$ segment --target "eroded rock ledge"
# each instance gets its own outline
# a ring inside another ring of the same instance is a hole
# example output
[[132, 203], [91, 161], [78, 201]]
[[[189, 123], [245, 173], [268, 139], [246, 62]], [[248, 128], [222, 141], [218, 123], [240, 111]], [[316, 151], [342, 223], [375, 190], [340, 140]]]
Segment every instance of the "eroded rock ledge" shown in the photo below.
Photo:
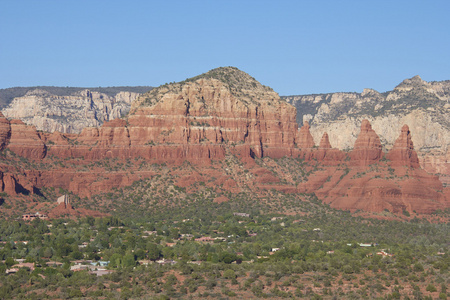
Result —
[[[318, 147], [314, 146], [308, 122], [299, 130], [296, 121], [296, 110], [269, 88], [263, 86], [247, 74], [234, 68], [219, 68], [198, 77], [193, 80], [161, 87], [141, 96], [132, 107], [132, 112], [127, 119], [118, 119], [104, 123], [101, 127], [85, 128], [80, 134], [48, 133], [38, 132], [35, 127], [16, 120], [9, 121], [0, 114], [0, 149], [6, 149], [20, 156], [36, 162], [37, 168], [18, 171], [6, 165], [0, 167], [1, 191], [14, 194], [26, 189], [30, 193], [44, 186], [61, 187], [83, 196], [88, 196], [131, 184], [135, 180], [154, 177], [154, 172], [140, 172], [139, 176], [128, 170], [113, 172], [98, 170], [88, 172], [70, 171], [64, 169], [39, 167], [52, 162], [52, 158], [68, 159], [79, 158], [78, 164], [87, 166], [92, 162], [108, 158], [121, 160], [140, 159], [159, 164], [163, 163], [179, 166], [186, 160], [198, 166], [199, 170], [215, 161], [225, 160], [226, 155], [233, 155], [252, 168], [254, 159], [266, 157], [275, 159], [283, 157], [302, 158], [311, 166], [320, 165], [320, 169], [301, 182], [283, 185], [280, 179], [262, 167], [251, 171], [260, 175], [257, 180], [245, 182], [246, 187], [255, 191], [274, 188], [291, 193], [313, 192], [324, 201], [339, 209], [379, 211], [386, 209], [396, 212], [406, 209], [427, 213], [450, 206], [443, 187], [437, 176], [429, 175], [420, 168], [408, 125], [398, 131], [399, 137], [389, 152], [385, 156], [380, 139], [368, 120], [363, 120], [352, 152], [345, 152], [332, 147], [333, 142], [325, 132]], [[237, 192], [243, 187], [238, 184], [240, 179], [231, 177], [225, 172], [221, 175], [224, 187]]]

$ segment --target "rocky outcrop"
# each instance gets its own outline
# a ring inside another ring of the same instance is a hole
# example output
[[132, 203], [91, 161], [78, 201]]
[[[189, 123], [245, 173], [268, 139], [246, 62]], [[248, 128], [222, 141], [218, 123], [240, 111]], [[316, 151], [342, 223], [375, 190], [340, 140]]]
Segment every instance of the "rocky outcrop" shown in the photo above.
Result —
[[448, 117], [450, 108], [450, 81], [428, 82], [423, 80], [418, 76], [405, 80], [391, 91], [382, 94], [372, 89], [366, 89], [361, 93], [337, 93], [282, 97], [297, 108], [297, 120], [300, 124], [305, 120], [309, 121], [311, 126], [311, 133], [315, 140], [319, 140], [323, 132], [327, 132], [335, 147], [342, 150], [352, 149], [358, 135], [361, 121], [365, 119], [369, 120], [373, 129], [377, 132], [384, 147], [388, 150], [392, 148], [398, 136], [398, 130], [403, 124], [407, 124], [413, 133], [412, 139], [419, 158], [420, 165], [428, 171], [439, 174], [441, 180], [450, 183], [450, 174], [447, 169], [450, 146], [450, 121]]
[[431, 175], [420, 169], [414, 169], [404, 166], [397, 166], [393, 169], [385, 163], [378, 163], [377, 165], [347, 167], [329, 167], [319, 171], [309, 177], [307, 181], [299, 185], [299, 192], [314, 192], [320, 199], [336, 209], [347, 210], [354, 212], [358, 210], [379, 213], [386, 211], [400, 214], [404, 211], [428, 214], [438, 209], [444, 209], [450, 206], [450, 201], [443, 191], [443, 187], [437, 176]]
[[430, 150], [425, 153], [421, 152], [419, 158], [420, 166], [425, 170], [430, 173], [438, 174], [439, 178], [446, 186], [450, 188], [450, 151], [444, 154], [443, 154], [437, 149], [435, 150]]
[[331, 143], [330, 143], [328, 134], [325, 132], [322, 137], [320, 141], [318, 149], [313, 152], [313, 157], [318, 161], [323, 163], [327, 165], [336, 165], [341, 163], [345, 159], [346, 155], [345, 153], [335, 148], [332, 148]]
[[[316, 148], [307, 123], [299, 131], [295, 119], [296, 113], [295, 108], [283, 101], [269, 88], [263, 86], [247, 74], [234, 68], [219, 68], [184, 82], [161, 86], [143, 95], [134, 102], [130, 113], [126, 119], [118, 119], [106, 122], [100, 127], [84, 128], [80, 134], [54, 133], [37, 132], [35, 128], [16, 120], [4, 122], [3, 136], [8, 136], [8, 123], [10, 127], [10, 137], [5, 139], [7, 148], [18, 155], [31, 160], [10, 185], [3, 180], [5, 188], [18, 190], [19, 185], [31, 193], [37, 188], [49, 186], [68, 190], [82, 197], [87, 197], [119, 187], [127, 186], [140, 179], [153, 178], [159, 171], [138, 167], [132, 163], [140, 160], [145, 167], [154, 164], [182, 170], [174, 179], [179, 186], [194, 191], [199, 181], [211, 189], [219, 188], [231, 192], [271, 190], [287, 193], [311, 192], [334, 207], [342, 209], [368, 209], [379, 211], [387, 208], [396, 212], [406, 208], [424, 212], [449, 206], [441, 184], [437, 177], [428, 175], [417, 167], [417, 160], [414, 156], [412, 138], [408, 128], [404, 127], [401, 134], [392, 151], [392, 166], [381, 160], [383, 153], [381, 141], [368, 120], [363, 120], [353, 150], [349, 153], [333, 148], [335, 141], [325, 132]], [[280, 158], [284, 156], [306, 159], [300, 163], [306, 168], [297, 174], [289, 174], [292, 170], [282, 160], [258, 159], [254, 158]], [[227, 165], [234, 160], [239, 170], [230, 170]], [[283, 171], [276, 172], [283, 165]]]
[[37, 132], [35, 127], [26, 125], [22, 121], [18, 120], [12, 120], [10, 124], [11, 128], [11, 136], [7, 148], [13, 152], [18, 155], [26, 158], [37, 159], [42, 159], [45, 157], [47, 148], [46, 146]]
[[327, 150], [332, 148], [330, 143], [328, 133], [325, 132], [322, 137], [319, 144], [319, 149]]
[[[207, 144], [234, 144], [244, 149], [249, 148], [251, 156], [261, 157], [265, 155], [279, 157], [292, 154], [298, 126], [295, 120], [295, 110], [285, 102], [271, 89], [262, 85], [249, 75], [232, 67], [216, 69], [185, 82], [170, 85], [155, 89], [142, 96], [133, 104], [132, 113], [129, 117], [131, 145], [135, 145], [151, 141], [155, 143], [165, 143], [169, 142], [186, 145]], [[141, 139], [145, 136], [146, 140]]]
[[382, 146], [379, 138], [375, 131], [373, 130], [369, 121], [364, 119], [361, 124], [361, 128], [360, 133], [357, 138], [353, 149], [349, 155], [353, 164], [355, 165], [364, 166], [374, 163], [380, 160], [383, 156]]
[[99, 128], [85, 128], [79, 136], [78, 141], [83, 144], [91, 145], [96, 144], [97, 147], [101, 148], [130, 147], [130, 138], [126, 120], [116, 119], [116, 120], [105, 122], [103, 126]]
[[87, 89], [75, 92], [69, 95], [57, 95], [41, 89], [35, 89], [27, 92], [24, 96], [14, 98], [12, 102], [3, 110], [3, 114], [10, 119], [21, 119], [25, 124], [33, 125], [39, 130], [50, 132], [58, 131], [64, 133], [80, 133], [83, 128], [88, 127], [97, 127], [101, 125], [106, 121], [122, 117], [128, 113], [132, 102], [137, 99], [140, 94], [131, 92], [119, 92], [113, 96], [98, 92], [92, 91]]
[[4, 149], [9, 142], [9, 140], [11, 136], [11, 127], [10, 123], [4, 116], [0, 111], [0, 151]]
[[[419, 213], [431, 213], [437, 209], [443, 209], [448, 206], [445, 199], [444, 195], [429, 187], [422, 182], [415, 178], [399, 182], [391, 181], [393, 180], [373, 179], [366, 177], [357, 180], [350, 180], [341, 184], [340, 189], [334, 189], [331, 193], [332, 196], [327, 198], [325, 201], [330, 203], [331, 206], [340, 209], [353, 211], [360, 210], [372, 212], [381, 212], [385, 210], [396, 213], [401, 213], [406, 210], [410, 212], [415, 211]], [[342, 193], [345, 188], [347, 188], [346, 193]]]
[[308, 122], [306, 120], [298, 131], [296, 141], [297, 146], [300, 150], [299, 154], [301, 158], [302, 158], [308, 161], [314, 158], [314, 156], [313, 152], [315, 149], [315, 145], [314, 140], [309, 130], [310, 127]]
[[391, 164], [395, 166], [399, 166], [404, 165], [410, 167], [415, 168], [419, 167], [419, 162], [417, 154], [414, 150], [414, 147], [408, 125], [404, 125], [401, 130], [401, 133], [398, 139], [395, 141], [394, 146], [387, 155], [387, 159], [391, 160]]
[[309, 121], [303, 121], [303, 126], [299, 129], [297, 137], [297, 146], [302, 149], [310, 149], [314, 147], [315, 145], [314, 140], [310, 132], [310, 126], [308, 122]]
[[9, 195], [15, 195], [17, 194], [16, 190], [17, 186], [16, 179], [10, 174], [6, 174], [2, 172], [0, 172], [0, 191], [3, 192], [7, 193]]
[[[437, 173], [444, 182], [450, 185], [450, 175], [448, 164], [450, 137], [450, 123], [448, 119], [450, 95], [450, 81], [434, 82], [427, 82], [416, 76], [410, 79], [406, 79], [393, 90], [385, 93], [380, 93], [372, 89], [365, 89], [360, 93], [337, 93], [282, 97], [297, 107], [297, 120], [299, 125], [306, 121], [310, 121], [310, 132], [314, 141], [319, 141], [323, 132], [327, 132], [334, 147], [343, 150], [351, 150], [360, 131], [360, 122], [367, 118], [379, 136], [385, 150], [391, 149], [398, 135], [398, 128], [407, 123], [414, 134], [412, 138], [421, 166], [429, 172]], [[8, 118], [21, 119], [25, 124], [33, 125], [39, 130], [51, 132], [58, 131], [64, 133], [80, 133], [85, 127], [97, 127], [108, 121], [121, 117], [129, 111], [131, 101], [138, 99], [133, 107], [137, 107], [148, 98], [155, 100], [154, 95], [163, 94], [175, 85], [167, 85], [154, 94], [147, 93], [145, 97], [138, 97], [142, 91], [150, 90], [152, 87], [137, 87], [89, 88], [61, 88], [53, 87], [17, 88], [16, 92], [8, 90], [9, 100], [4, 103], [9, 104], [3, 111]], [[242, 80], [247, 83], [242, 89], [233, 91], [238, 97], [250, 102], [258, 97], [255, 93], [251, 80]], [[198, 76], [180, 84], [192, 83], [198, 79], [213, 79], [221, 76], [225, 80], [225, 72], [220, 68], [208, 73]], [[296, 143], [302, 148], [313, 144], [296, 134]], [[2, 136], [0, 127], [0, 139], [9, 140], [7, 124], [5, 124], [6, 137]], [[235, 86], [242, 78], [238, 76], [230, 80]], [[0, 98], [5, 97], [1, 92], [7, 90], [0, 90]], [[258, 151], [251, 149], [260, 154], [262, 148], [258, 147]], [[278, 152], [272, 148], [269, 152]]]
[[[242, 157], [258, 157], [269, 156], [274, 157], [291, 156], [295, 150], [295, 140], [297, 132], [297, 124], [295, 120], [295, 110], [268, 87], [263, 86], [247, 74], [234, 68], [228, 67], [213, 70], [189, 81], [168, 85], [155, 89], [139, 98], [133, 106], [133, 111], [126, 120], [116, 120], [107, 122], [100, 128], [94, 127], [84, 128], [80, 135], [38, 134], [34, 127], [25, 125], [20, 121], [11, 121], [11, 138], [8, 148], [23, 157], [40, 159], [48, 153], [57, 157], [75, 157], [93, 160], [109, 157], [129, 158], [140, 157], [160, 162], [187, 160], [201, 162], [206, 162], [211, 159], [223, 159], [226, 147], [236, 148]], [[85, 91], [86, 95], [96, 100], [101, 97]], [[43, 141], [49, 145], [47, 150]]]

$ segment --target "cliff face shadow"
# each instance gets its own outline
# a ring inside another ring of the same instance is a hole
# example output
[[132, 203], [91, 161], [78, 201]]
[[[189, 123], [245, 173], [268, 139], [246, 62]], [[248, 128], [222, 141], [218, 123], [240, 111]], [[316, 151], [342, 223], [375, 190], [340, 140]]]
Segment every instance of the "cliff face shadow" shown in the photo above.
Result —
[[41, 197], [46, 198], [41, 192], [40, 189], [39, 189], [35, 187], [33, 187], [33, 194], [37, 195]]
[[24, 188], [23, 186], [18, 183], [16, 183], [15, 189], [16, 193], [26, 195], [30, 195], [30, 191]]

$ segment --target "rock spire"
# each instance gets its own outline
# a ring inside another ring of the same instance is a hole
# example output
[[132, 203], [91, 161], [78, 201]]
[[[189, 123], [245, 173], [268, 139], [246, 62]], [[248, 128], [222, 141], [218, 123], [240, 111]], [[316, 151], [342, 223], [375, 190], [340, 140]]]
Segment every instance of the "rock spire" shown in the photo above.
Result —
[[298, 132], [297, 139], [297, 143], [298, 147], [302, 149], [306, 149], [313, 148], [315, 145], [314, 140], [310, 132], [310, 126], [309, 124], [306, 120], [303, 125]]
[[393, 147], [387, 155], [387, 159], [391, 160], [391, 164], [396, 166], [403, 165], [408, 166], [414, 168], [419, 168], [419, 162], [417, 154], [415, 150], [414, 151], [414, 146], [411, 137], [411, 133], [409, 129], [408, 125], [404, 125], [401, 130], [400, 135], [395, 142]]
[[361, 130], [355, 143], [354, 148], [350, 154], [350, 157], [353, 164], [363, 166], [371, 164], [380, 160], [383, 156], [382, 146], [379, 137], [373, 129], [369, 121], [364, 119], [361, 124]]

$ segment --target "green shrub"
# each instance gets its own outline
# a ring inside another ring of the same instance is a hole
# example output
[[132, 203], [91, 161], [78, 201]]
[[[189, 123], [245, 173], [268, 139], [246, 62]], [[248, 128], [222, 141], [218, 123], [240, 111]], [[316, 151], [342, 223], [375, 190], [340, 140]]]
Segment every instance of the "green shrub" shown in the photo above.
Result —
[[435, 292], [437, 291], [436, 287], [432, 284], [430, 283], [426, 288], [427, 291], [431, 292]]

